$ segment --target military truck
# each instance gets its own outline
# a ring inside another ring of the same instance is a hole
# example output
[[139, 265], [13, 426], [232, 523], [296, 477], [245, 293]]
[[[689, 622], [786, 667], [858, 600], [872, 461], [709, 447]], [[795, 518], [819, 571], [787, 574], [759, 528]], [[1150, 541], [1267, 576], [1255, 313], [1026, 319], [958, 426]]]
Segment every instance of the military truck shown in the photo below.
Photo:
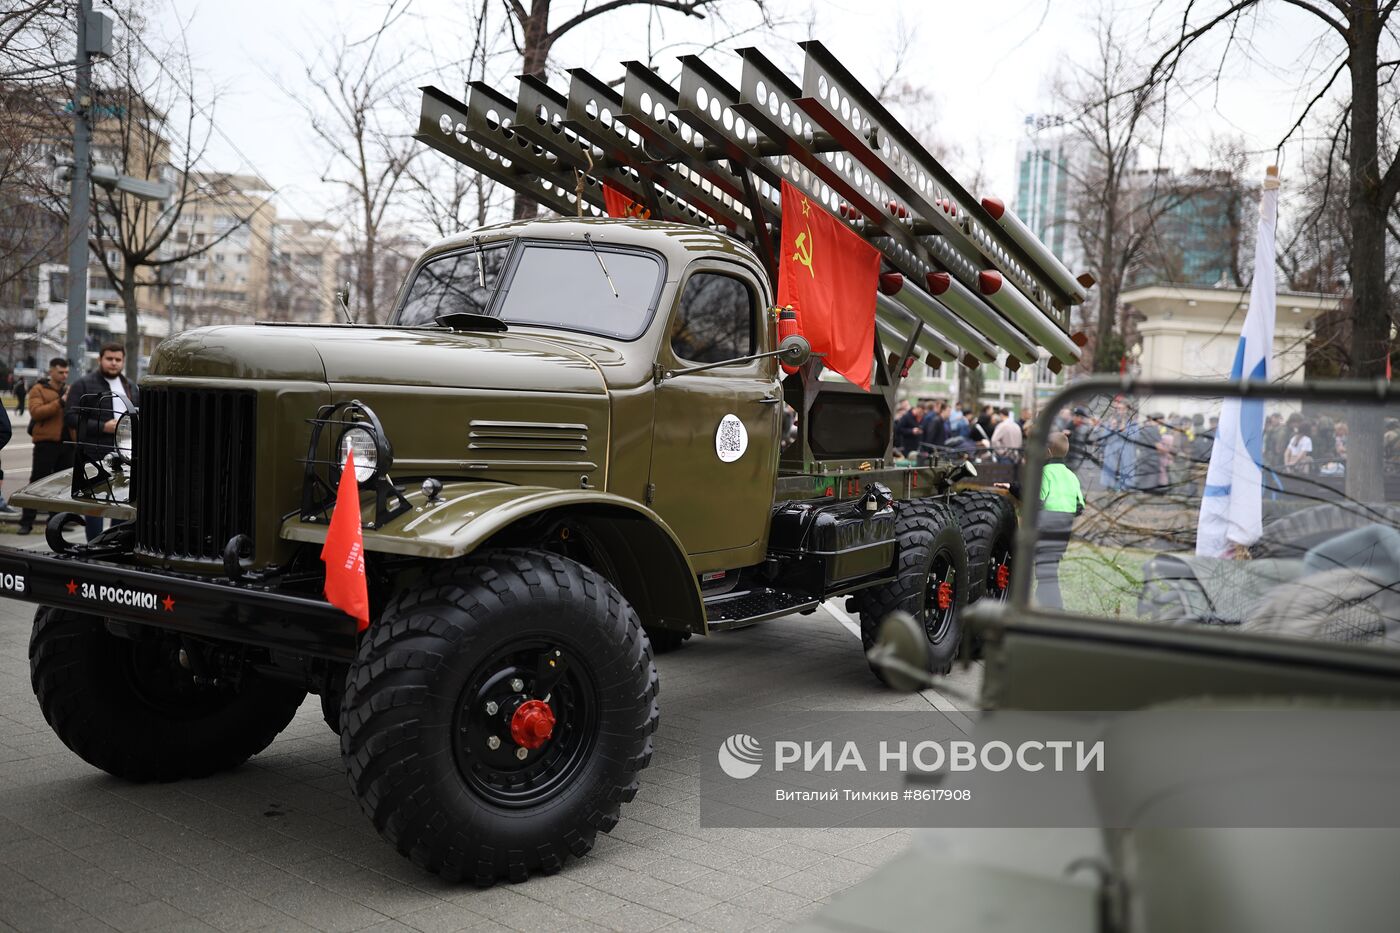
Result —
[[[1064, 322], [1085, 289], [1007, 212], [978, 203], [818, 44], [809, 43], [801, 88], [750, 49], [737, 90], [696, 59], [684, 59], [679, 91], [633, 62], [621, 93], [577, 70], [567, 96], [524, 77], [518, 102], [476, 83], [466, 104], [425, 88], [418, 138], [561, 215], [486, 227], [438, 242], [415, 262], [384, 325], [256, 325], [201, 328], [162, 341], [109, 453], [82, 446], [75, 470], [35, 482], [13, 501], [54, 514], [45, 534], [53, 553], [0, 549], [5, 595], [39, 603], [30, 650], [34, 687], [47, 721], [89, 763], [131, 781], [174, 780], [233, 767], [267, 747], [311, 691], [338, 735], [352, 790], [381, 834], [425, 870], [484, 883], [556, 870], [615, 824], [650, 759], [659, 710], [654, 650], [848, 597], [869, 645], [877, 621], [897, 607], [918, 615], [930, 645], [929, 670], [946, 671], [958, 649], [962, 606], [1008, 588], [1015, 505], [997, 492], [960, 487], [976, 468], [952, 461], [897, 466], [890, 437], [899, 381], [915, 362], [981, 364], [1009, 352], [1011, 365], [1073, 363], [1080, 351]], [[788, 179], [878, 247], [885, 261], [872, 390], [829, 379], [800, 334], [780, 336], [773, 275], [781, 179]], [[322, 550], [348, 454], [353, 453], [372, 623], [364, 631], [323, 597]], [[87, 514], [116, 520], [90, 544], [70, 542], [67, 530]], [[607, 186], [631, 199], [645, 217], [606, 218]], [[785, 408], [796, 413], [796, 439], [783, 437]]]

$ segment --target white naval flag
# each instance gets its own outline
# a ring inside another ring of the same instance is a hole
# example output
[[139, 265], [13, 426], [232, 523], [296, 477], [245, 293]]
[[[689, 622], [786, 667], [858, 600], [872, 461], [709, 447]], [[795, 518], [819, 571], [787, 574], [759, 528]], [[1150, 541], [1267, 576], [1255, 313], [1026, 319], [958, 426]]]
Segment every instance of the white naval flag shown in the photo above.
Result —
[[[1264, 409], [1262, 400], [1225, 399], [1207, 473], [1199, 519], [1196, 552], [1198, 556], [1225, 557], [1237, 546], [1249, 546], [1260, 538], [1262, 521], [1262, 468]], [[1272, 354], [1276, 315], [1275, 238], [1279, 181], [1272, 166], [1261, 193], [1250, 302], [1231, 371], [1230, 379], [1265, 383], [1274, 377]]]

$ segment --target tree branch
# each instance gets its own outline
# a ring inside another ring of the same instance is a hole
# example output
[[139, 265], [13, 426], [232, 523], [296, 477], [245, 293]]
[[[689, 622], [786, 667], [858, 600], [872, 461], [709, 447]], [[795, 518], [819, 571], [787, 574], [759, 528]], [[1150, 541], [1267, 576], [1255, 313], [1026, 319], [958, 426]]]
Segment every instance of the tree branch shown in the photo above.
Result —
[[1277, 148], [1281, 149], [1295, 131], [1301, 127], [1315, 105], [1319, 103], [1337, 80], [1348, 68], [1348, 62], [1345, 55], [1342, 62], [1325, 84], [1307, 104], [1295, 122], [1281, 138], [1278, 144]]
[[1285, 3], [1310, 12], [1320, 19], [1336, 32], [1345, 40], [1350, 40], [1350, 28], [1308, 0], [1281, 0]]
[[715, 0], [609, 0], [596, 7], [583, 10], [548, 33], [544, 44], [551, 45], [574, 28], [595, 17], [626, 6], [642, 4], [652, 7], [660, 7], [698, 18], [704, 18], [704, 14], [698, 11], [711, 4]]

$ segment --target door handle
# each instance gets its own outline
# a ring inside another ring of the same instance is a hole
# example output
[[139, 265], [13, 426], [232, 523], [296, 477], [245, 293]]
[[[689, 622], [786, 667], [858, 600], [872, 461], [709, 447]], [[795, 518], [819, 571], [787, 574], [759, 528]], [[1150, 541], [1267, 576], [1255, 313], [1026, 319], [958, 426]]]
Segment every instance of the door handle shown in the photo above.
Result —
[[778, 404], [784, 400], [780, 397], [763, 397], [756, 400], [758, 404]]

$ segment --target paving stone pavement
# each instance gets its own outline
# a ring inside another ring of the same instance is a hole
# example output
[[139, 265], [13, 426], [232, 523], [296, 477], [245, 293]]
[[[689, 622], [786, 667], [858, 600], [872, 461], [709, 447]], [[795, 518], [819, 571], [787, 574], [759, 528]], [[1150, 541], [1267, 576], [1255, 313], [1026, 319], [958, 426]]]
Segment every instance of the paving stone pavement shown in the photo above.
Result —
[[[721, 701], [766, 709], [927, 710], [937, 698], [886, 692], [871, 677], [852, 633], [824, 610], [690, 642], [660, 659], [662, 718], [654, 758], [636, 800], [623, 808], [621, 823], [587, 855], [553, 876], [486, 889], [444, 883], [399, 856], [377, 835], [350, 794], [334, 735], [324, 726], [316, 697], [310, 697], [294, 721], [269, 749], [233, 773], [166, 785], [130, 785], [91, 768], [62, 745], [45, 722], [30, 689], [27, 654], [32, 606], [0, 599], [0, 928], [17, 930], [226, 931], [389, 931], [524, 930], [777, 930], [798, 922], [908, 846], [909, 832], [883, 829], [781, 830], [710, 829], [699, 826], [700, 754], [688, 714]], [[0, 534], [0, 543], [33, 544], [32, 540]]]

